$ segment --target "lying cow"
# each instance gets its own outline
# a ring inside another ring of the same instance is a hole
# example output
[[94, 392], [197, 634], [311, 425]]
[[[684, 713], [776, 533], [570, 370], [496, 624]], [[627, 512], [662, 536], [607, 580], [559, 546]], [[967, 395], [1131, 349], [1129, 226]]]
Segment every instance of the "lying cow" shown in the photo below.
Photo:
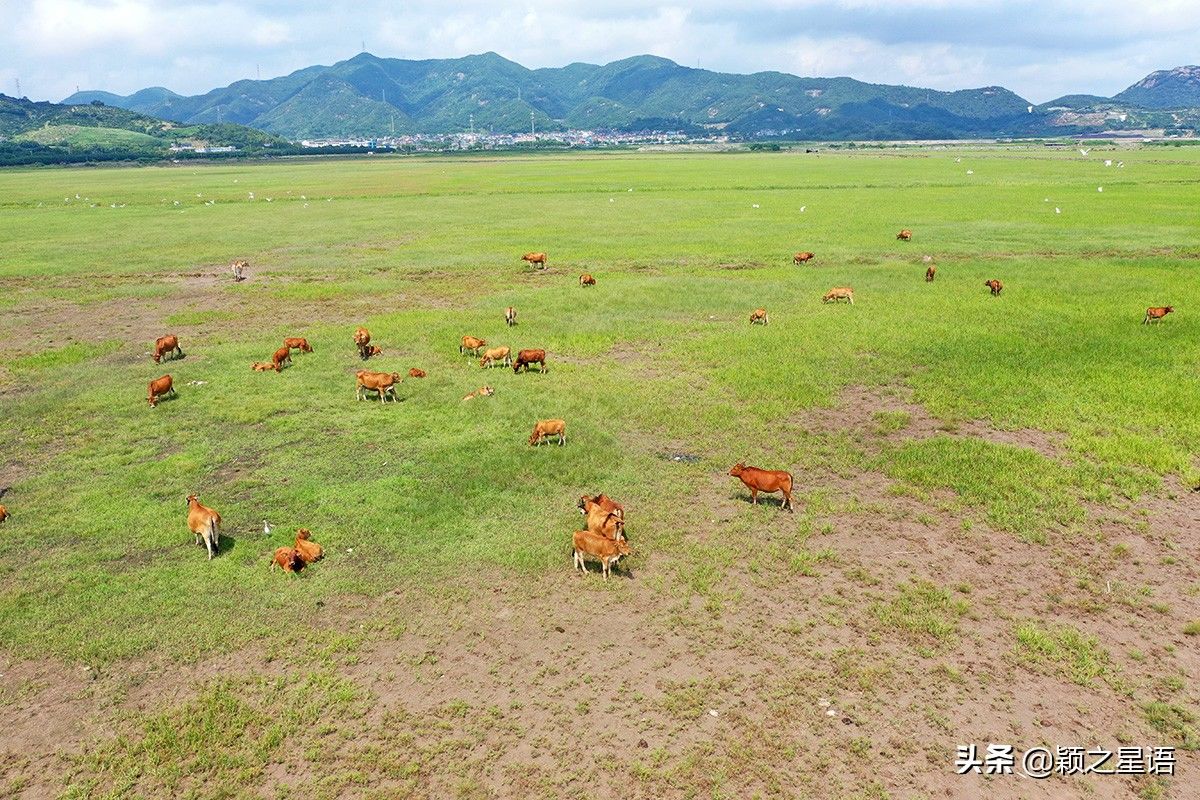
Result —
[[275, 371], [276, 367], [273, 363], [259, 362], [252, 362], [252, 370], [258, 372]]
[[541, 420], [537, 422], [529, 439], [530, 446], [540, 446], [546, 438], [557, 436], [559, 445], [564, 446], [566, 441], [565, 426], [565, 421], [561, 419], [551, 419], [547, 420]]
[[176, 393], [173, 387], [173, 382], [172, 377], [168, 374], [154, 380], [149, 383], [148, 388], [148, 402], [150, 407], [155, 407], [160, 397], [164, 397], [169, 395], [173, 397]]
[[632, 550], [626, 541], [613, 539], [588, 531], [576, 531], [573, 536], [573, 558], [575, 568], [586, 574], [585, 556], [600, 561], [604, 579], [608, 579], [610, 569], [618, 562], [621, 557], [632, 555]]
[[532, 364], [538, 364], [540, 372], [545, 373], [548, 369], [546, 363], [546, 351], [539, 349], [519, 350], [517, 358], [513, 364], [514, 374], [518, 373], [523, 367], [526, 373]]
[[394, 403], [397, 399], [395, 393], [396, 385], [403, 380], [399, 373], [386, 373], [361, 370], [356, 373], [356, 396], [359, 401], [364, 399], [368, 391], [377, 391], [381, 403], [385, 402], [385, 398], [390, 395]]
[[414, 367], [409, 369], [408, 376], [415, 378], [425, 378], [427, 374], [424, 370]]
[[367, 345], [360, 353], [360, 357], [365, 360], [384, 354], [382, 350], [378, 345]]
[[312, 540], [310, 531], [305, 528], [298, 529], [294, 543], [294, 549], [305, 564], [308, 564], [320, 560], [324, 555], [322, 546]]
[[303, 569], [307, 562], [303, 559], [301, 555], [294, 547], [283, 546], [276, 549], [270, 567], [273, 572], [277, 567], [286, 572], [298, 573]]
[[163, 358], [169, 355], [173, 358], [182, 358], [184, 354], [179, 345], [176, 335], [167, 335], [156, 339], [153, 357], [154, 363], [160, 363]]
[[785, 471], [775, 470], [765, 470], [739, 462], [730, 470], [729, 475], [739, 478], [750, 490], [752, 498], [752, 504], [757, 504], [757, 496], [760, 491], [768, 493], [782, 492], [784, 499], [782, 507], [793, 513], [791, 492], [793, 484], [793, 479], [791, 474]]
[[462, 402], [465, 402], [476, 398], [477, 397], [486, 397], [494, 395], [494, 389], [489, 386], [484, 386], [470, 393], [463, 397]]

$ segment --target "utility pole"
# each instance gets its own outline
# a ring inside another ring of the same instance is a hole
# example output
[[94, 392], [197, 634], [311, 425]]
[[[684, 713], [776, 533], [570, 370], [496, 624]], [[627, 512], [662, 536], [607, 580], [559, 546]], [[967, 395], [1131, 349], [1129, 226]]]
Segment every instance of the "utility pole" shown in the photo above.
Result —
[[469, 114], [470, 120], [470, 132], [473, 136], [474, 134], [474, 121], [473, 114]]
[[16, 95], [19, 99], [21, 96], [21, 89], [19, 77], [18, 76], [15, 80], [16, 91]]
[[531, 135], [534, 136], [536, 135], [535, 130], [535, 115], [532, 110], [530, 114], [531, 122]]

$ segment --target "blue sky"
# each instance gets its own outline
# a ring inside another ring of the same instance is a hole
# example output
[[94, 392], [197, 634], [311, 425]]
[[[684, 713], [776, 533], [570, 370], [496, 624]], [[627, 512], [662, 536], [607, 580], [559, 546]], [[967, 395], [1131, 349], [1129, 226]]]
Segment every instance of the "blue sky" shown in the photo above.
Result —
[[629, 0], [530, 0], [520, 3], [477, 0], [444, 3], [314, 0], [0, 0], [0, 91], [13, 95], [18, 79], [24, 96], [58, 101], [79, 87], [126, 93], [156, 84], [191, 95], [243, 78], [270, 77], [317, 63], [334, 63], [366, 48], [377, 55], [404, 58], [452, 57], [492, 50], [529, 67], [560, 66], [575, 61], [602, 63], [645, 52], [665, 56], [685, 65], [732, 72], [777, 70], [805, 76], [849, 76], [863, 80], [949, 89], [1001, 84], [1038, 103], [1067, 93], [1113, 94], [1152, 71], [1200, 61], [1200, 0], [761, 0], [656, 4]]

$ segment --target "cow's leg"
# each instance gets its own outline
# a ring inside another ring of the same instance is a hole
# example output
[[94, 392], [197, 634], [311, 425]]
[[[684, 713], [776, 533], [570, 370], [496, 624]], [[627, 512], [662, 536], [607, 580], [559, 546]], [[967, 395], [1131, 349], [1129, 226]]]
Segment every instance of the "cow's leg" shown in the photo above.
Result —
[[792, 505], [792, 501], [791, 492], [786, 489], [782, 489], [784, 500], [782, 507], [786, 509], [790, 512], [794, 513], [794, 509]]
[[208, 559], [212, 560], [214, 554], [211, 539], [212, 538], [206, 537], [205, 542], [208, 552]]
[[757, 505], [757, 498], [758, 490], [751, 487], [752, 503], [753, 505]]

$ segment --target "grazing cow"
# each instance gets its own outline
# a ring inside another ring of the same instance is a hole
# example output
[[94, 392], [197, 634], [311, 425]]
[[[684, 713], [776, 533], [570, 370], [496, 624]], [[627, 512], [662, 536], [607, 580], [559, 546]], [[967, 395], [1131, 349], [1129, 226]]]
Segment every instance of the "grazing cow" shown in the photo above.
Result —
[[484, 352], [480, 362], [480, 367], [489, 367], [499, 363], [505, 366], [511, 366], [512, 361], [509, 347], [504, 346], [489, 349]]
[[313, 349], [309, 344], [305, 338], [299, 337], [284, 338], [284, 345], [291, 349], [296, 349], [306, 353], [312, 353]]
[[833, 287], [822, 298], [822, 303], [834, 302], [845, 299], [851, 304], [854, 304], [853, 295], [853, 289], [850, 287]]
[[187, 497], [188, 516], [187, 521], [189, 529], [195, 536], [197, 546], [203, 542], [207, 549], [209, 561], [219, 550], [219, 526], [221, 522], [221, 516], [216, 511], [200, 504], [198, 496], [194, 494]]
[[297, 532], [294, 544], [294, 548], [306, 565], [319, 560], [323, 557], [323, 547], [311, 539], [311, 532], [305, 528], [299, 528]]
[[1003, 285], [1001, 281], [994, 279], [986, 280], [984, 285], [988, 287], [992, 296], [999, 296], [1003, 289]]
[[462, 402], [465, 402], [473, 399], [477, 397], [485, 397], [494, 395], [494, 389], [489, 386], [484, 386], [470, 393], [463, 397]]
[[531, 365], [535, 363], [539, 364], [539, 370], [543, 373], [549, 370], [546, 364], [546, 354], [544, 350], [540, 349], [519, 350], [517, 358], [513, 365], [514, 374], [520, 371], [523, 367], [527, 373]]
[[769, 324], [769, 317], [766, 310], [762, 308], [757, 308], [750, 314], [750, 324], [761, 324], [765, 325]]
[[383, 353], [382, 349], [376, 345], [368, 345], [360, 354], [361, 358], [365, 360], [377, 356], [382, 355]]
[[586, 514], [587, 528], [590, 532], [602, 535], [609, 539], [620, 540], [625, 540], [624, 521], [624, 512], [613, 510], [606, 510], [594, 505]]
[[148, 400], [150, 407], [155, 408], [159, 398], [168, 395], [175, 396], [172, 377], [168, 374], [154, 380], [149, 383], [148, 388]]
[[573, 536], [573, 555], [574, 567], [586, 574], [585, 555], [601, 562], [602, 572], [607, 581], [611, 567], [615, 565], [622, 556], [632, 555], [632, 549], [624, 540], [616, 540], [588, 531], [576, 531]]
[[353, 340], [359, 352], [361, 358], [365, 359], [369, 356], [365, 354], [371, 339], [370, 332], [364, 327], [358, 327], [353, 335]]
[[0, 504], [0, 523], [2, 523], [8, 519], [10, 515], [4, 505]]
[[522, 256], [522, 260], [527, 262], [531, 265], [540, 264], [541, 268], [545, 268], [547, 260], [547, 255], [543, 252], [530, 252]]
[[897, 234], [896, 239], [906, 241], [911, 241], [912, 237], [912, 232], [908, 229], [903, 229]]
[[393, 402], [398, 402], [395, 393], [396, 385], [402, 381], [402, 376], [398, 373], [373, 372], [362, 370], [356, 372], [356, 396], [359, 401], [364, 399], [368, 391], [377, 391], [382, 404], [387, 396], [391, 395]]
[[291, 365], [290, 348], [285, 345], [276, 350], [271, 358], [276, 372], [281, 371], [282, 367]]
[[249, 266], [248, 260], [233, 260], [230, 265], [230, 270], [235, 282], [243, 282], [247, 277], [245, 273]]
[[252, 370], [257, 372], [274, 371], [276, 368], [273, 363], [257, 362], [252, 362]]
[[509, 327], [517, 325], [517, 316], [515, 308], [510, 306], [505, 309], [505, 317], [506, 323]]
[[760, 491], [768, 493], [782, 492], [784, 501], [781, 507], [793, 512], [791, 492], [793, 484], [793, 479], [791, 474], [785, 471], [775, 470], [765, 470], [739, 462], [730, 470], [729, 475], [737, 477], [750, 489], [752, 497], [752, 503], [757, 505], [757, 495]]
[[580, 287], [589, 286], [596, 286], [596, 279], [589, 273], [580, 274], [579, 281]]
[[806, 252], [799, 252], [794, 255], [794, 264], [800, 264], [805, 263], [811, 260], [815, 257], [815, 253], [804, 251]]
[[545, 439], [549, 437], [557, 436], [559, 445], [564, 446], [566, 441], [565, 426], [565, 421], [561, 419], [551, 419], [547, 420], [541, 420], [537, 422], [529, 439], [530, 446], [540, 446]]
[[153, 359], [156, 363], [160, 363], [162, 358], [170, 354], [172, 358], [182, 358], [184, 354], [179, 345], [176, 335], [167, 335], [157, 339], [155, 345]]
[[469, 352], [476, 357], [479, 356], [479, 351], [484, 348], [487, 344], [486, 340], [464, 334], [461, 340], [460, 347], [460, 355]]
[[1143, 322], [1143, 324], [1148, 324], [1152, 322], [1159, 322], [1168, 314], [1174, 311], [1172, 306], [1164, 307], [1151, 307], [1147, 308]]
[[408, 376], [415, 378], [425, 378], [427, 374], [424, 370], [414, 367], [409, 369]]
[[936, 272], [936, 267], [932, 265], [927, 267], [925, 275], [925, 282], [933, 282], [935, 278]]
[[283, 546], [276, 549], [270, 567], [273, 572], [277, 567], [286, 572], [299, 573], [307, 563], [297, 549], [292, 547]]

